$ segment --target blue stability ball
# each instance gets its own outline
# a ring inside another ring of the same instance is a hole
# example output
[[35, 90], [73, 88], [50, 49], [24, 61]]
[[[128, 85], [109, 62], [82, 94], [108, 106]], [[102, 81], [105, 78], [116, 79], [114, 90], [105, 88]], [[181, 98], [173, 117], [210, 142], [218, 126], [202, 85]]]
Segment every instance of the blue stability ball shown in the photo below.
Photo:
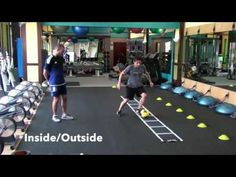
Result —
[[197, 102], [199, 105], [206, 106], [210, 106], [215, 104], [216, 102], [216, 101], [213, 97], [209, 96], [204, 96], [199, 98], [198, 98]]
[[193, 90], [189, 90], [185, 92], [184, 97], [187, 99], [199, 98], [200, 97], [200, 93], [196, 92], [198, 91]]
[[225, 114], [229, 115], [234, 113], [235, 111], [236, 113], [236, 106], [233, 105], [228, 103], [223, 103], [218, 105], [217, 105], [215, 109], [216, 112], [218, 113]]
[[173, 93], [181, 95], [184, 94], [187, 90], [187, 89], [181, 86], [180, 86], [178, 87], [177, 87], [173, 89]]
[[172, 88], [172, 85], [169, 83], [162, 83], [160, 86], [160, 88], [164, 90], [168, 90], [168, 89]]
[[73, 32], [77, 35], [79, 36], [83, 36], [87, 34], [89, 32], [89, 28], [87, 27], [83, 27], [75, 26], [73, 27], [72, 28]]

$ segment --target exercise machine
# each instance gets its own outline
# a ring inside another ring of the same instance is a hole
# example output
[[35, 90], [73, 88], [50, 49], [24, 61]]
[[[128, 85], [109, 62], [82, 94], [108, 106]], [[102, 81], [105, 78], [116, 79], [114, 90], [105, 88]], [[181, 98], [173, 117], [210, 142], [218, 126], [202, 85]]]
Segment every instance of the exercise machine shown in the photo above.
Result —
[[160, 67], [160, 63], [159, 59], [160, 61], [159, 53], [155, 52], [157, 53], [152, 54], [148, 53], [148, 54], [144, 56], [143, 63], [146, 67], [147, 71], [149, 72], [151, 79], [154, 84], [160, 84], [165, 81], [164, 80], [161, 75]]
[[16, 131], [17, 127], [17, 125], [15, 121], [12, 117], [14, 117], [14, 115], [18, 113], [17, 112], [16, 110], [11, 110], [12, 108], [14, 109], [14, 106], [7, 107], [3, 105], [0, 105], [0, 138], [3, 142], [5, 144], [11, 145], [10, 149], [15, 149], [15, 147], [17, 139], [14, 135]]

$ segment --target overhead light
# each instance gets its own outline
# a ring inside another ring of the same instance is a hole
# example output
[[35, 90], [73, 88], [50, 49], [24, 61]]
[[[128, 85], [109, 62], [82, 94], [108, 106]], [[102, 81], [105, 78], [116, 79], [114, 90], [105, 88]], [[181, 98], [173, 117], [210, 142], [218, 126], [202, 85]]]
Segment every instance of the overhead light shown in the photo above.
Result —
[[144, 44], [147, 43], [146, 35], [145, 34], [143, 42]]
[[144, 33], [144, 35], [143, 44], [147, 43], [147, 39], [146, 32], [147, 32], [145, 28]]
[[179, 29], [176, 29], [175, 32], [175, 36], [173, 40], [175, 41], [173, 42], [178, 42], [179, 40]]
[[43, 35], [41, 36], [43, 40], [46, 40], [47, 38], [47, 36], [45, 35]]

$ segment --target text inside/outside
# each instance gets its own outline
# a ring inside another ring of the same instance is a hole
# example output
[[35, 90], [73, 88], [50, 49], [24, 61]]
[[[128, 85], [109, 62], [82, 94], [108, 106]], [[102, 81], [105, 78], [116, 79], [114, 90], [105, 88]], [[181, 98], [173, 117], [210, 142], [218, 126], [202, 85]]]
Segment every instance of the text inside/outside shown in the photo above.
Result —
[[50, 135], [50, 133], [46, 133], [46, 134], [41, 133], [38, 135], [29, 135], [25, 134], [24, 137], [24, 141], [27, 142], [101, 142], [103, 141], [103, 137], [101, 135], [97, 135], [96, 133], [91, 134], [87, 133], [83, 135], [78, 134], [74, 135], [71, 135], [67, 133], [60, 133], [56, 135]]

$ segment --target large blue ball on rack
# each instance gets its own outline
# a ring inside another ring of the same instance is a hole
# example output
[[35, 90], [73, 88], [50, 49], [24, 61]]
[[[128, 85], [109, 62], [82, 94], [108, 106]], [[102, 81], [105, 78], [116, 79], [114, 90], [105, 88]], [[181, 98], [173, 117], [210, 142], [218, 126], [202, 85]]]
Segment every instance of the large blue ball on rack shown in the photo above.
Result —
[[74, 26], [73, 28], [72, 26], [72, 30], [76, 35], [81, 36], [83, 36], [87, 34], [89, 32], [89, 28], [88, 27], [84, 27]]

